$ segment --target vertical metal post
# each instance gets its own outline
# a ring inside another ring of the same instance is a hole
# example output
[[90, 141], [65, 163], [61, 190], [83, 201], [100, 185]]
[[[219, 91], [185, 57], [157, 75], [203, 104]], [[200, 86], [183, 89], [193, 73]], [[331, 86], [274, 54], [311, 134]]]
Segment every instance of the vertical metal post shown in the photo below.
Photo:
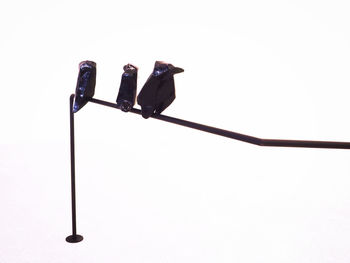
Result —
[[73, 93], [70, 97], [69, 109], [70, 117], [70, 141], [71, 163], [71, 193], [72, 215], [72, 235], [66, 237], [66, 241], [70, 243], [75, 243], [79, 242], [83, 240], [83, 236], [79, 235], [77, 235], [76, 230], [76, 205], [75, 184], [75, 155], [74, 134], [74, 122], [73, 103], [75, 95]]

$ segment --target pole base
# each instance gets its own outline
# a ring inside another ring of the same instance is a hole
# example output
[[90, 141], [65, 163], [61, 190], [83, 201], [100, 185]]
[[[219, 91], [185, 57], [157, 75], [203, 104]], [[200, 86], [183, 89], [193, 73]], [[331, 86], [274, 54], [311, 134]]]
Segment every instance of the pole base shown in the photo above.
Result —
[[79, 235], [71, 235], [67, 237], [66, 236], [66, 241], [70, 243], [77, 243], [83, 240], [83, 236]]

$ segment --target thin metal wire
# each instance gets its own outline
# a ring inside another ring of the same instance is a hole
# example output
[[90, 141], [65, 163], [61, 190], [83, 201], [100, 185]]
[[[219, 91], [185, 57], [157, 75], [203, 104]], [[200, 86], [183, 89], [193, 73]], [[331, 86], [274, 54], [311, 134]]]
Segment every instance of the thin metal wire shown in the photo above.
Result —
[[77, 234], [76, 221], [76, 196], [75, 175], [75, 153], [74, 126], [74, 122], [73, 103], [75, 95], [73, 93], [70, 97], [69, 101], [70, 127], [70, 142], [71, 164], [71, 197], [72, 219], [72, 235], [66, 237], [66, 241], [70, 243], [75, 243], [79, 242], [83, 240], [83, 236]]
[[[172, 123], [191, 128], [214, 134], [256, 145], [260, 146], [281, 147], [293, 147], [316, 148], [322, 148], [345, 149], [350, 149], [350, 142], [323, 141], [297, 140], [264, 139], [255, 137], [235, 132], [222, 129], [193, 122], [164, 115], [160, 114], [161, 115], [152, 115], [151, 118], [152, 118]], [[93, 98], [89, 100], [90, 102], [118, 109], [117, 108], [116, 105], [117, 104]], [[130, 112], [141, 115], [141, 110], [135, 108], [131, 108]]]

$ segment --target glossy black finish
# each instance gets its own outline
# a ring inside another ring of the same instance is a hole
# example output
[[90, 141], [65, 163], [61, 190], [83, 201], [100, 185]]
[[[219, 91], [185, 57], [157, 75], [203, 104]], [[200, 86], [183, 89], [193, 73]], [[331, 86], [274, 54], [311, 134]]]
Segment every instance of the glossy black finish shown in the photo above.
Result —
[[76, 190], [75, 183], [75, 149], [74, 128], [74, 122], [73, 103], [75, 95], [73, 93], [70, 97], [69, 102], [70, 125], [70, 142], [71, 164], [71, 195], [72, 217], [72, 235], [68, 236], [66, 239], [67, 243], [68, 242], [74, 243], [79, 242], [84, 239], [81, 235], [77, 235], [76, 226], [76, 197], [75, 188]]
[[128, 64], [124, 66], [124, 74], [123, 72], [119, 90], [116, 102], [117, 102], [117, 107], [121, 109], [122, 111], [127, 112], [131, 109], [132, 109], [135, 104], [136, 95], [137, 89], [137, 74], [138, 68], [130, 64]]
[[79, 235], [71, 235], [67, 237], [66, 236], [66, 241], [70, 243], [77, 243], [83, 240], [83, 236]]
[[79, 72], [76, 89], [75, 92], [75, 99], [73, 108], [73, 112], [75, 113], [80, 110], [83, 106], [85, 106], [89, 99], [93, 97], [94, 96], [96, 80], [96, 63], [92, 61], [84, 61], [79, 64]]
[[[345, 149], [350, 149], [350, 142], [319, 141], [299, 140], [290, 140], [268, 139], [264, 139], [230, 131], [197, 123], [184, 120], [164, 115], [154, 114], [149, 117], [160, 120], [195, 129], [214, 134], [237, 140], [249, 143], [260, 146], [285, 147], [293, 147], [316, 148], [322, 148]], [[97, 99], [92, 98], [90, 101], [94, 103], [114, 108], [117, 108], [116, 104]], [[142, 111], [138, 109], [132, 108], [130, 112], [141, 115]]]
[[156, 61], [153, 71], [144, 85], [138, 96], [137, 101], [141, 108], [143, 117], [148, 118], [154, 114], [158, 115], [163, 111], [174, 101], [175, 97], [175, 88], [174, 79], [173, 75], [184, 71], [183, 69], [174, 67], [172, 64]]

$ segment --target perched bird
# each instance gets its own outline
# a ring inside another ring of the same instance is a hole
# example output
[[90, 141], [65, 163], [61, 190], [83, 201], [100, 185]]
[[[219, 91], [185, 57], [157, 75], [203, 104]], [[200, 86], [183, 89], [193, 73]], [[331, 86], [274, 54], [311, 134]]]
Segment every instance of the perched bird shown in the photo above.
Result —
[[137, 103], [141, 106], [141, 110], [143, 118], [149, 118], [153, 114], [159, 114], [163, 111], [174, 101], [175, 97], [175, 88], [173, 75], [184, 71], [183, 69], [175, 67], [171, 64], [166, 63], [164, 62], [156, 61], [153, 71], [144, 85], [137, 98]]
[[96, 80], [96, 63], [92, 61], [84, 61], [79, 64], [79, 72], [76, 89], [75, 92], [75, 96], [73, 108], [73, 112], [75, 113], [81, 109], [89, 100], [91, 98], [94, 96]]
[[136, 95], [137, 89], [137, 76], [138, 68], [130, 64], [128, 64], [123, 67], [124, 71], [122, 75], [121, 83], [120, 86], [116, 102], [117, 102], [117, 108], [121, 109], [122, 111], [127, 112], [131, 110], [135, 104]]

